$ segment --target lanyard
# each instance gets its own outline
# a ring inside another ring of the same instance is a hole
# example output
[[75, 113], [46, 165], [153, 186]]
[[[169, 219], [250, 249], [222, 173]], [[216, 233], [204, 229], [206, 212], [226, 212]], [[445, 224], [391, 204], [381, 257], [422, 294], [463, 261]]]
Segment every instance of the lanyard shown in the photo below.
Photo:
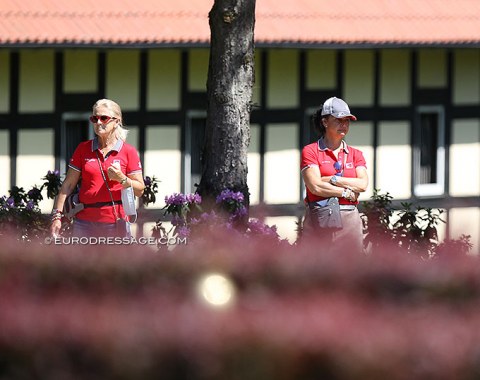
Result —
[[105, 184], [111, 199], [113, 208], [113, 212], [116, 220], [118, 220], [119, 219], [113, 198], [113, 196], [110, 189], [108, 185], [108, 182], [103, 171], [102, 165], [100, 159], [98, 152], [98, 150], [96, 150], [97, 159], [99, 166], [100, 171]]

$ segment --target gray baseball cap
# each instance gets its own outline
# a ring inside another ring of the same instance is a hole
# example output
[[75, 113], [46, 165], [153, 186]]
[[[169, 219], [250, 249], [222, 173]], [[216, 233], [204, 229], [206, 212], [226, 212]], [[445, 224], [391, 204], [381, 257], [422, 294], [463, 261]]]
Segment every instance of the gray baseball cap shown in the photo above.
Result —
[[337, 118], [341, 118], [348, 117], [352, 120], [357, 120], [356, 116], [352, 115], [349, 108], [348, 104], [343, 100], [339, 98], [335, 97], [330, 97], [332, 98], [327, 99], [323, 105], [321, 116], [327, 115], [331, 115]]

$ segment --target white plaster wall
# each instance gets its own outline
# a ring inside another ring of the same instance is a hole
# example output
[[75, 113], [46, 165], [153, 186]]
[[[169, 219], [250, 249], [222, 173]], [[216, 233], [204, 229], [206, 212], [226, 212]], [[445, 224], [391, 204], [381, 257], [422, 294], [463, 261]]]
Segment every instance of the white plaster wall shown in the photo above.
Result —
[[188, 87], [190, 91], [196, 91], [205, 92], [208, 74], [209, 53], [209, 49], [193, 49], [189, 51], [188, 74]]
[[335, 89], [336, 85], [337, 69], [337, 51], [333, 50], [308, 50], [306, 53], [306, 88], [310, 90]]
[[409, 133], [409, 122], [405, 121], [391, 122], [379, 122], [379, 144], [377, 150], [377, 162], [375, 163], [377, 170], [377, 181], [376, 188], [379, 189], [381, 194], [389, 193], [395, 198], [401, 199], [410, 198], [411, 194], [411, 182], [412, 178], [411, 167], [411, 151]]
[[450, 148], [449, 173], [450, 174], [449, 181], [450, 195], [455, 196], [480, 196], [480, 119], [471, 119], [467, 120], [454, 120], [452, 124], [452, 142]]
[[165, 205], [164, 198], [176, 192], [181, 192], [181, 172], [180, 126], [148, 126], [146, 132], [146, 146], [144, 168], [144, 174], [151, 177], [155, 176], [159, 181], [157, 199], [156, 203], [147, 207], [150, 208], [160, 208]]
[[54, 112], [54, 86], [55, 82], [54, 77], [54, 54], [53, 50], [41, 50], [30, 49], [20, 51], [19, 78], [19, 113]]
[[132, 110], [136, 110], [139, 108], [140, 78], [140, 53], [136, 50], [115, 50], [107, 52], [106, 60], [106, 97], [113, 100], [119, 104], [123, 111]]
[[295, 217], [287, 216], [282, 216], [278, 217], [267, 217], [264, 222], [269, 226], [276, 226], [278, 235], [283, 239], [287, 239], [290, 244], [294, 243], [297, 238], [297, 232], [296, 230], [298, 227], [296, 223], [299, 220]]
[[411, 93], [411, 83], [410, 79], [411, 75], [410, 64], [410, 59], [411, 53], [407, 50], [394, 49], [392, 50], [382, 50], [380, 54], [380, 92], [379, 96], [380, 104], [384, 106], [405, 106], [410, 104], [411, 100], [410, 91]]
[[297, 146], [299, 129], [298, 125], [294, 124], [270, 124], [266, 126], [266, 152], [264, 157], [265, 181], [264, 192], [265, 202], [270, 204], [291, 203], [298, 203], [300, 199], [300, 153]]
[[64, 55], [64, 93], [81, 93], [96, 92], [97, 90], [98, 76], [98, 50], [85, 50], [74, 49], [70, 50], [65, 50]]
[[297, 50], [290, 50], [269, 50], [268, 54], [267, 71], [267, 107], [276, 109], [283, 108], [290, 108], [297, 107], [299, 103], [299, 59]]
[[147, 95], [147, 109], [151, 111], [156, 110], [176, 110], [180, 109], [181, 70], [181, 52], [174, 50], [151, 50], [148, 54]]
[[10, 68], [10, 54], [9, 50], [2, 50], [0, 53], [0, 113], [6, 113], [9, 111], [10, 101], [9, 82], [10, 74], [9, 76]]
[[474, 245], [470, 253], [476, 254], [480, 254], [480, 208], [470, 207], [468, 208], [461, 208], [451, 209], [450, 212], [449, 222], [450, 238], [457, 239], [463, 234], [472, 236], [470, 242]]
[[262, 67], [264, 63], [262, 59], [261, 49], [255, 49], [255, 59], [254, 78], [254, 82], [252, 92], [252, 103], [258, 106], [261, 105], [261, 96], [262, 90], [261, 86], [262, 80]]
[[424, 49], [419, 51], [418, 56], [418, 70], [417, 83], [419, 87], [426, 88], [442, 88], [447, 86], [447, 60], [446, 51], [443, 49]]
[[247, 182], [250, 194], [250, 204], [254, 205], [259, 203], [260, 177], [260, 169], [261, 161], [259, 143], [260, 145], [260, 126], [252, 124], [250, 127], [251, 131], [251, 135], [249, 148], [248, 152], [247, 163], [248, 167]]
[[135, 147], [137, 150], [138, 152], [139, 148], [139, 130], [138, 126], [136, 126], [126, 125], [126, 126], [128, 130], [127, 142], [131, 145]]
[[0, 197], [4, 195], [8, 195], [8, 191], [11, 187], [10, 180], [10, 168], [9, 145], [9, 132], [6, 130], [0, 130], [0, 172], [3, 178], [0, 182]]
[[[43, 183], [42, 177], [46, 175], [49, 170], [55, 170], [55, 163], [53, 151], [54, 133], [52, 129], [41, 129], [37, 130], [29, 129], [23, 129], [18, 132], [18, 148], [16, 180], [16, 185], [23, 188], [28, 192], [35, 184], [39, 188]], [[48, 200], [44, 193], [44, 199], [40, 205], [42, 212], [49, 213], [53, 206], [53, 200]]]
[[459, 105], [469, 105], [473, 104], [478, 105], [480, 102], [480, 50], [476, 49], [461, 49], [454, 51], [454, 57], [453, 88], [453, 103]]
[[374, 99], [374, 55], [372, 50], [351, 50], [345, 52], [345, 59], [343, 91], [343, 99], [348, 103], [350, 107], [355, 106], [369, 106], [373, 105]]
[[374, 162], [373, 135], [373, 123], [367, 122], [356, 121], [350, 123], [350, 129], [346, 139], [348, 144], [362, 151], [363, 154], [366, 161], [369, 180], [367, 191], [361, 194], [359, 200], [364, 201], [369, 200], [373, 194], [373, 175], [375, 163]]

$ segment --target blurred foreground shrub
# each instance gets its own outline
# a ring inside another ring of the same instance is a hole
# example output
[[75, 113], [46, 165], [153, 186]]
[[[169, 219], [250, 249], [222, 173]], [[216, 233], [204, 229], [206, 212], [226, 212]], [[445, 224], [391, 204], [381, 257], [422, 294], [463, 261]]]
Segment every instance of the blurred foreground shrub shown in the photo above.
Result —
[[475, 379], [480, 375], [480, 262], [473, 256], [446, 256], [427, 261], [391, 251], [386, 255], [364, 256], [349, 251], [335, 257], [310, 246], [271, 245], [269, 240], [247, 239], [229, 235], [199, 244], [178, 247], [173, 251], [156, 251], [142, 246], [28, 246], [4, 243], [0, 248], [0, 379], [263, 379], [390, 379]]

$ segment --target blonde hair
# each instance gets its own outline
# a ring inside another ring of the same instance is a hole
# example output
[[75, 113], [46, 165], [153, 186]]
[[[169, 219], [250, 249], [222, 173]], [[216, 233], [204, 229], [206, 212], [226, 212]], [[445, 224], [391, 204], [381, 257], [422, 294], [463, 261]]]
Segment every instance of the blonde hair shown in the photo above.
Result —
[[108, 99], [99, 99], [93, 106], [93, 113], [95, 113], [96, 109], [100, 107], [104, 107], [110, 110], [115, 118], [117, 118], [118, 122], [116, 126], [115, 133], [115, 137], [124, 141], [126, 141], [127, 137], [129, 131], [124, 127], [123, 122], [122, 112], [120, 107], [117, 103], [112, 100]]

